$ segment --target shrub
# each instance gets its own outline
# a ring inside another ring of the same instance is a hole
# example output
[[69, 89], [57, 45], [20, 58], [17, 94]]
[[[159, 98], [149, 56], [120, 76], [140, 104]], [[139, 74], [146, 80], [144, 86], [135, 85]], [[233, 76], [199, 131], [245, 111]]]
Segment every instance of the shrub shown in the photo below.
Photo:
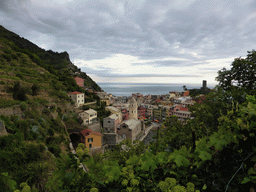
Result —
[[48, 134], [51, 136], [54, 136], [54, 129], [53, 128], [49, 128], [48, 130]]
[[48, 145], [48, 150], [52, 153], [57, 157], [61, 157], [60, 156], [59, 154], [61, 153], [61, 150], [59, 146], [54, 145], [50, 145], [49, 147]]
[[23, 87], [21, 85], [19, 81], [17, 81], [14, 85], [12, 89], [13, 93], [13, 98], [18, 100], [23, 101], [27, 100], [26, 91], [27, 90]]
[[23, 112], [24, 111], [27, 109], [27, 105], [26, 102], [21, 102], [20, 104], [20, 108]]
[[0, 83], [2, 85], [6, 84], [5, 83], [5, 81], [1, 80]]
[[79, 143], [78, 146], [78, 148], [84, 149], [85, 147], [85, 145], [83, 143]]
[[40, 89], [39, 85], [34, 83], [32, 87], [31, 86], [32, 92], [33, 97], [34, 96], [38, 95]]
[[12, 60], [12, 56], [9, 54], [2, 54], [3, 57], [6, 61], [10, 62]]

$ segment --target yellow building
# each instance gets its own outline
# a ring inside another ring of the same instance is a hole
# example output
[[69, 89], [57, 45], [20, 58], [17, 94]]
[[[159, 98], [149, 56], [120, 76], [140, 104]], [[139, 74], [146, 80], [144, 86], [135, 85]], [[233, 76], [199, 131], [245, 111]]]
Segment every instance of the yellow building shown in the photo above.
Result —
[[93, 131], [89, 129], [85, 129], [81, 131], [80, 132], [82, 136], [81, 139], [82, 144], [83, 143], [84, 143], [86, 148], [91, 149], [101, 149], [102, 145], [102, 134], [97, 132], [93, 132]]

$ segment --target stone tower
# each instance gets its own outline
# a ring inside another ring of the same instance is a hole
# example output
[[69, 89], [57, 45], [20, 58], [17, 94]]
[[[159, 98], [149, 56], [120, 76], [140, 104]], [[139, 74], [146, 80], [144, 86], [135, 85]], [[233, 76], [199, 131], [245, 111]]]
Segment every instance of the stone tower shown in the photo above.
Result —
[[136, 119], [137, 120], [138, 119], [137, 114], [137, 103], [134, 97], [132, 97], [131, 101], [130, 99], [129, 110], [129, 119]]

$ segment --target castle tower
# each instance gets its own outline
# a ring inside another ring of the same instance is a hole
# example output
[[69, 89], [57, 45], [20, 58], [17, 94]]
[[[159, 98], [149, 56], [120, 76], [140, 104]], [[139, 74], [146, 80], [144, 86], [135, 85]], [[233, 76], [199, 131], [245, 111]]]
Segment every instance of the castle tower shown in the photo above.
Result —
[[137, 120], [138, 119], [137, 114], [137, 103], [134, 97], [132, 97], [131, 101], [130, 99], [129, 110], [129, 119], [136, 119]]

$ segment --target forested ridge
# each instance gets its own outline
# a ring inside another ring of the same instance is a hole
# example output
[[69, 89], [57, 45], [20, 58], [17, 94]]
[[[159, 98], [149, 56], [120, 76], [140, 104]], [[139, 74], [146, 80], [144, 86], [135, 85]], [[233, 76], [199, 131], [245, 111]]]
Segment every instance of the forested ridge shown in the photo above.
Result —
[[[9, 135], [0, 137], [0, 190], [5, 191], [36, 191], [88, 191], [92, 192], [101, 191], [197, 191], [255, 191], [256, 173], [256, 100], [255, 95], [256, 85], [255, 81], [256, 55], [255, 50], [249, 51], [246, 58], [235, 58], [230, 69], [220, 69], [216, 78], [219, 84], [215, 89], [206, 95], [201, 104], [196, 104], [189, 109], [192, 113], [193, 119], [188, 120], [186, 124], [181, 124], [175, 116], [168, 117], [156, 134], [156, 142], [145, 145], [138, 141], [131, 143], [128, 139], [116, 146], [115, 150], [101, 154], [90, 156], [87, 149], [81, 144], [77, 149], [78, 161], [70, 151], [68, 136], [62, 121], [76, 124], [73, 114], [64, 111], [53, 104], [60, 102], [65, 103], [70, 101], [64, 94], [75, 89], [80, 89], [73, 82], [69, 73], [64, 70], [50, 67], [42, 58], [24, 48], [20, 48], [11, 40], [1, 36], [0, 59], [1, 68], [0, 81], [1, 89], [12, 98], [1, 99], [1, 108], [18, 105], [22, 111], [22, 115], [5, 116], [1, 114], [0, 119], [5, 122]], [[78, 166], [80, 161], [89, 169], [88, 173]], [[99, 99], [94, 95], [86, 94], [92, 99]], [[21, 94], [14, 95], [18, 88]], [[53, 113], [57, 114], [57, 118], [52, 118]], [[42, 96], [45, 91], [47, 93], [45, 97]], [[33, 75], [36, 70], [38, 75]], [[71, 81], [66, 81], [66, 77]], [[45, 105], [50, 105], [48, 109]], [[122, 150], [124, 145], [126, 150]], [[27, 92], [27, 88], [31, 89]]]

